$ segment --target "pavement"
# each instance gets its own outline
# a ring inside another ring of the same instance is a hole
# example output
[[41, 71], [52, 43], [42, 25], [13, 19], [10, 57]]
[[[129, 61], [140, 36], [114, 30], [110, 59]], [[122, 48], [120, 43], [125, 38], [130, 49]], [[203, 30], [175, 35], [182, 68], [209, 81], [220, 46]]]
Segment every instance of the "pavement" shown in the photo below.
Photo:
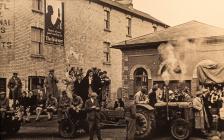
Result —
[[[52, 121], [47, 121], [47, 117], [43, 115], [40, 122], [35, 122], [32, 118], [32, 122], [30, 123], [24, 123], [18, 133], [14, 135], [8, 135], [1, 133], [1, 140], [47, 140], [59, 140], [63, 139], [63, 138], [59, 136], [58, 130], [58, 126], [57, 119], [53, 119]], [[115, 128], [106, 128], [101, 130], [103, 140], [125, 140], [125, 137], [126, 133], [125, 128], [119, 128], [113, 127]], [[163, 132], [160, 132], [152, 138], [149, 139], [153, 140], [173, 140], [167, 133]], [[72, 139], [83, 140], [89, 140], [88, 135], [84, 134]], [[205, 140], [207, 139], [196, 138], [198, 137], [193, 137], [189, 139], [192, 140]], [[67, 139], [65, 140], [69, 140], [71, 139]], [[224, 132], [223, 135], [224, 137]]]

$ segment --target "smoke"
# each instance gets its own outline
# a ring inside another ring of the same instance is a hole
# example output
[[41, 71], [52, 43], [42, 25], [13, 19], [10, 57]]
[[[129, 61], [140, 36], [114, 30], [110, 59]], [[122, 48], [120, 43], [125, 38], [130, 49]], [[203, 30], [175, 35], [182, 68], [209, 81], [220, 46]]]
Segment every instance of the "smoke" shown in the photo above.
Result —
[[170, 80], [179, 80], [180, 82], [184, 81], [187, 73], [188, 66], [194, 62], [192, 61], [196, 58], [197, 54], [197, 48], [201, 46], [202, 40], [193, 40], [179, 39], [176, 41], [171, 41], [167, 43], [161, 44], [158, 48], [158, 50], [162, 58], [162, 64], [160, 68], [161, 72], [160, 71], [161, 76], [164, 81], [166, 85], [168, 85]]

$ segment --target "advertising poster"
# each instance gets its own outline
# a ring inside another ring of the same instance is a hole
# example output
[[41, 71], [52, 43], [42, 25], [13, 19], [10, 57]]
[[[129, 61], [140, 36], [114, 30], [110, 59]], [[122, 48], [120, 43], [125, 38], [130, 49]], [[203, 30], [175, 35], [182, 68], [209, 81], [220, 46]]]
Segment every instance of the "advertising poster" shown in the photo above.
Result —
[[53, 0], [46, 0], [45, 7], [45, 43], [49, 44], [60, 45], [64, 46], [64, 6], [62, 2], [61, 1]]

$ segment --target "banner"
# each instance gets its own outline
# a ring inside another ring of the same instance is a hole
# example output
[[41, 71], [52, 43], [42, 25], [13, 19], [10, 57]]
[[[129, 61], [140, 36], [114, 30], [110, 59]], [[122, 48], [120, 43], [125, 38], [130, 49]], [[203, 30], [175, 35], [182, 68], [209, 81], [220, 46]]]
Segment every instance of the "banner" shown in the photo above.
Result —
[[64, 46], [64, 3], [60, 2], [62, 1], [54, 0], [46, 0], [45, 3], [45, 43], [49, 44], [60, 45]]

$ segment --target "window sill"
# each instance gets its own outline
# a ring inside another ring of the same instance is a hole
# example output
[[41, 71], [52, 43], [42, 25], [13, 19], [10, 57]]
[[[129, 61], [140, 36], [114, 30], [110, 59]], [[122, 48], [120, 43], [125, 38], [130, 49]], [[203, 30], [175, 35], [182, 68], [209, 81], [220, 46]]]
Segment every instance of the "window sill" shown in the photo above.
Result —
[[32, 9], [32, 12], [39, 13], [39, 14], [43, 14], [43, 11], [39, 10]]
[[108, 32], [112, 32], [111, 31], [110, 29], [104, 29], [104, 31]]
[[32, 58], [36, 58], [45, 59], [45, 57], [43, 55], [39, 54], [31, 54], [30, 57]]
[[109, 62], [103, 62], [103, 65], [111, 65], [111, 63]]
[[132, 35], [126, 35], [126, 37], [132, 38]]

